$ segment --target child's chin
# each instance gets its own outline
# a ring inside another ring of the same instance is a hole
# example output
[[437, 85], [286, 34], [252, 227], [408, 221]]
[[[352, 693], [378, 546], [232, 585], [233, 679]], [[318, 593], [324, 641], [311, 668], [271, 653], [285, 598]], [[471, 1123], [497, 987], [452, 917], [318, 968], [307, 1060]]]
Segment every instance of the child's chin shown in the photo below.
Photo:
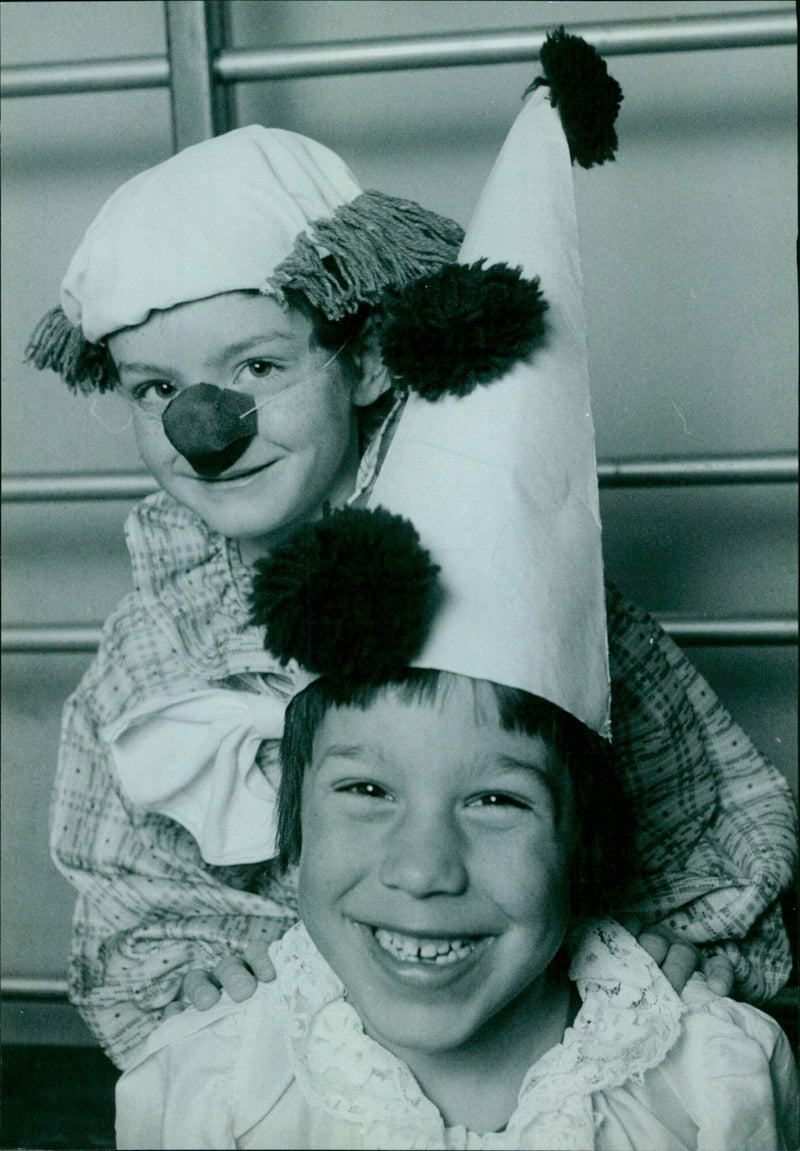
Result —
[[210, 501], [196, 504], [193, 509], [211, 530], [233, 540], [239, 541], [246, 545], [248, 541], [255, 541], [266, 538], [279, 531], [282, 525], [272, 519], [265, 521], [262, 508], [258, 517], [234, 512], [227, 508], [214, 506]]
[[382, 1045], [396, 1052], [419, 1052], [434, 1055], [456, 1050], [473, 1038], [480, 1026], [465, 1025], [463, 1012], [457, 1014], [450, 1020], [443, 1018], [440, 1012], [431, 1012], [428, 1008], [412, 1009], [405, 1006], [395, 1013], [383, 1009], [374, 1013], [364, 1012], [365, 1029], [369, 1035]]

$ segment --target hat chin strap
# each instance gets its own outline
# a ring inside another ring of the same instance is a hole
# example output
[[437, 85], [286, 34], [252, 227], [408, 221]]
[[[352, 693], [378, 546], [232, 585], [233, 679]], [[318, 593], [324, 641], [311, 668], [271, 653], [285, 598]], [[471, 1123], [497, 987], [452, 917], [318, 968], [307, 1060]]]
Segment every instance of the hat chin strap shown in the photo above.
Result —
[[258, 424], [253, 396], [230, 389], [222, 389], [212, 384], [200, 383], [182, 391], [167, 407], [162, 418], [165, 433], [170, 442], [200, 476], [216, 477], [233, 465], [244, 453], [257, 432]]

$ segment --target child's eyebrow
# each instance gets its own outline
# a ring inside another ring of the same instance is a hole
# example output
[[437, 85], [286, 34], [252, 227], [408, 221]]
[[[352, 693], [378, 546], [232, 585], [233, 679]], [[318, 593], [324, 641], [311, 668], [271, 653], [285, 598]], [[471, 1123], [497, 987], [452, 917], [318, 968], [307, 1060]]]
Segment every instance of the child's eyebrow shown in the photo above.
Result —
[[380, 751], [364, 745], [338, 744], [333, 744], [326, 748], [316, 765], [318, 767], [330, 759], [344, 759], [362, 762], [369, 760], [384, 762], [384, 757]]
[[528, 774], [536, 776], [547, 789], [556, 803], [561, 801], [562, 784], [553, 772], [549, 761], [541, 763], [508, 755], [500, 755], [496, 762], [497, 766], [504, 770], [517, 771], [521, 770]]
[[538, 775], [551, 787], [554, 781], [548, 765], [535, 762], [531, 760], [519, 758], [504, 754], [498, 757], [496, 762], [499, 767], [511, 770], [521, 770]]
[[211, 358], [215, 361], [223, 361], [241, 354], [262, 343], [277, 340], [294, 341], [295, 335], [290, 331], [279, 329], [260, 329], [257, 333], [236, 343], [225, 346]]
[[163, 376], [168, 374], [162, 366], [135, 361], [119, 361], [116, 365], [117, 373], [124, 370], [144, 374]]
[[[262, 329], [256, 334], [234, 344], [226, 345], [210, 358], [210, 362], [215, 365], [222, 363], [243, 353], [263, 343], [279, 340], [286, 340], [290, 341], [294, 338], [292, 333], [284, 330]], [[155, 375], [160, 377], [172, 374], [162, 365], [136, 361], [126, 361], [122, 360], [116, 366], [118, 372], [127, 371], [143, 374]]]

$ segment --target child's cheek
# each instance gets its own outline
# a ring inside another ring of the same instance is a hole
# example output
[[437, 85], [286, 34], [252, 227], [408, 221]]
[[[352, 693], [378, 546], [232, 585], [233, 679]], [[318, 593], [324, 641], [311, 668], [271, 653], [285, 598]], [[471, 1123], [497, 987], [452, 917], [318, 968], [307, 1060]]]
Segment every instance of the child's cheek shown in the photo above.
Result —
[[495, 845], [489, 864], [493, 878], [493, 885], [497, 901], [506, 908], [513, 917], [532, 918], [560, 918], [568, 913], [569, 899], [569, 852], [557, 834], [547, 832], [541, 835], [534, 835], [527, 844], [518, 843], [504, 850], [502, 845]]
[[148, 469], [159, 479], [159, 472], [177, 453], [165, 434], [161, 418], [146, 415], [139, 410], [134, 409], [133, 426], [135, 440], [139, 453]]
[[263, 438], [283, 442], [318, 434], [321, 428], [330, 433], [332, 421], [342, 417], [343, 406], [350, 407], [349, 394], [341, 382], [310, 376], [279, 393], [258, 411], [258, 434]]

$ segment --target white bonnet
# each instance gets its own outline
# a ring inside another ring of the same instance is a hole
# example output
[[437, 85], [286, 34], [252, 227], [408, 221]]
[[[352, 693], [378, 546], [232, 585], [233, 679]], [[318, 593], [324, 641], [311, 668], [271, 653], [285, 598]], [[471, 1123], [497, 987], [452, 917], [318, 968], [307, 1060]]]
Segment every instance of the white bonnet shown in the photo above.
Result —
[[111, 196], [85, 234], [62, 283], [60, 303], [70, 323], [81, 327], [84, 337], [95, 344], [114, 331], [143, 322], [151, 311], [229, 291], [253, 289], [263, 290], [271, 273], [291, 252], [298, 235], [313, 222], [330, 216], [362, 192], [343, 160], [325, 146], [292, 132], [250, 125], [190, 147], [128, 181]]

